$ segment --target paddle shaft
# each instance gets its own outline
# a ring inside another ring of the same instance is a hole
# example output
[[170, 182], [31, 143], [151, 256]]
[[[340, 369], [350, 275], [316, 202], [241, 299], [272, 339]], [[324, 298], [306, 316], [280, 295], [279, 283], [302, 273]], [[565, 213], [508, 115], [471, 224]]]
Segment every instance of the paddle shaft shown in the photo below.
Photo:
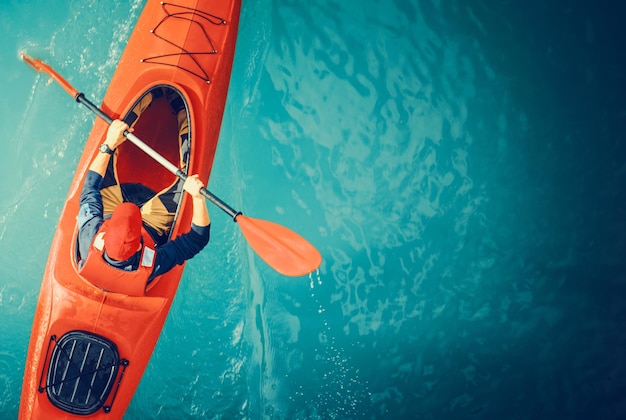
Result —
[[[184, 181], [187, 179], [187, 175], [148, 145], [130, 131], [126, 130], [124, 136], [143, 151], [169, 171]], [[200, 191], [207, 199], [230, 216], [236, 221], [237, 216], [242, 213], [235, 210], [226, 203], [205, 188], [202, 188]], [[113, 123], [113, 119], [91, 101], [85, 97], [83, 93], [78, 93], [75, 98], [77, 102], [81, 103], [109, 124]]]

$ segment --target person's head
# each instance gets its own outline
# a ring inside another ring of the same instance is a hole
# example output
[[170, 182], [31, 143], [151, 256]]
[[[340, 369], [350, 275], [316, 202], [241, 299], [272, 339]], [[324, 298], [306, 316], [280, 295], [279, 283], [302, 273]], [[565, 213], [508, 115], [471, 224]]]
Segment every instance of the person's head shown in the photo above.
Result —
[[126, 202], [116, 207], [111, 217], [108, 228], [104, 236], [104, 248], [108, 256], [114, 260], [121, 261], [127, 260], [139, 250], [141, 245], [141, 233], [142, 221], [140, 209], [135, 204]]

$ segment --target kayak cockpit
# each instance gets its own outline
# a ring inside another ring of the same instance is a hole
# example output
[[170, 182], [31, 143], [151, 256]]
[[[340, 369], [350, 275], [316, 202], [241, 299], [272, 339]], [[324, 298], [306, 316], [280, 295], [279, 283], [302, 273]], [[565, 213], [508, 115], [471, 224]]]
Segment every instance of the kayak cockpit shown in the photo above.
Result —
[[[183, 182], [146, 153], [127, 140], [118, 149], [109, 163], [103, 179], [100, 191], [104, 208], [104, 220], [108, 219], [118, 204], [131, 201], [141, 209], [144, 228], [152, 239], [157, 247], [168, 241], [171, 237], [177, 222], [183, 200]], [[187, 102], [179, 90], [171, 86], [161, 84], [148, 89], [130, 106], [128, 112], [121, 118], [132, 128], [133, 133], [164, 158], [178, 166], [183, 173], [187, 173], [190, 161], [191, 143], [191, 127]], [[76, 266], [80, 268], [86, 257], [86, 251], [89, 238], [79, 237], [82, 233], [77, 229], [74, 255]], [[118, 290], [107, 288], [110, 292], [125, 293], [123, 289]], [[98, 287], [98, 282], [85, 279]]]
[[[183, 173], [187, 173], [190, 159], [192, 134], [189, 109], [186, 100], [179, 90], [169, 85], [158, 85], [149, 89], [140, 96], [122, 119], [133, 128], [133, 133], [168, 161], [174, 163]], [[162, 228], [159, 223], [144, 219], [144, 224], [157, 244], [163, 243], [169, 239], [176, 223], [183, 192], [183, 181], [179, 179], [139, 148], [127, 141], [120, 147], [115, 159], [110, 164], [120, 188], [122, 200], [133, 202], [141, 207], [147, 204], [157, 194], [159, 199], [155, 206], [175, 216], [167, 229]], [[105, 208], [105, 218], [112, 209]]]

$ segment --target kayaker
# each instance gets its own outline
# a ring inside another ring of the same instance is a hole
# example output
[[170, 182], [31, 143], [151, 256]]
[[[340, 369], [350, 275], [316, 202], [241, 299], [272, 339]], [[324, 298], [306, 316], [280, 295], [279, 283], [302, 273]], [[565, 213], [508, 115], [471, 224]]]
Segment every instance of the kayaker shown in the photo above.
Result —
[[[87, 279], [107, 290], [119, 291], [129, 294], [137, 294], [157, 276], [165, 273], [175, 266], [193, 257], [207, 245], [210, 235], [210, 219], [205, 199], [199, 191], [204, 185], [197, 175], [189, 176], [184, 184], [184, 190], [192, 197], [193, 207], [192, 224], [189, 232], [159, 246], [154, 241], [142, 226], [142, 210], [135, 204], [126, 202], [118, 205], [109, 219], [105, 220], [101, 191], [102, 182], [110, 159], [114, 152], [125, 140], [123, 133], [130, 127], [121, 120], [115, 120], [108, 129], [106, 138], [99, 152], [90, 165], [80, 197], [80, 209], [78, 217], [78, 247], [80, 271]], [[132, 285], [122, 285], [131, 289], [116, 290], [118, 286], [112, 282], [127, 283], [122, 281], [123, 273], [132, 274]]]

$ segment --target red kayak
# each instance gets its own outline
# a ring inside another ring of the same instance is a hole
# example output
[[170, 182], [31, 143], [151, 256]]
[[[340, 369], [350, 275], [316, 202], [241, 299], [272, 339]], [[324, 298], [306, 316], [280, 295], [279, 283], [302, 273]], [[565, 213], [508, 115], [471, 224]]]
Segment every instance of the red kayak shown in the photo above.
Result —
[[[122, 418], [140, 381], [160, 334], [178, 287], [185, 266], [178, 266], [153, 281], [143, 295], [133, 295], [117, 290], [105, 291], [78, 274], [76, 243], [80, 191], [88, 168], [106, 134], [107, 123], [99, 118], [93, 126], [74, 176], [51, 248], [39, 296], [27, 357], [19, 414], [20, 419]], [[207, 184], [218, 140], [233, 61], [241, 4], [241, 0], [177, 0], [173, 3], [148, 0], [124, 51], [101, 106], [102, 110], [114, 118], [134, 119], [130, 111], [149, 105], [138, 117], [133, 133], [170, 162], [175, 162], [185, 174], [198, 174]], [[140, 202], [150, 195], [168, 188], [181, 188], [178, 178], [129, 141], [120, 146], [117, 163], [118, 178], [126, 200]], [[191, 200], [181, 192], [175, 201], [176, 217], [168, 237], [172, 239], [189, 230], [191, 221]], [[186, 121], [179, 121], [173, 103], [186, 109]], [[187, 137], [180, 136], [181, 123], [188, 124]]]

